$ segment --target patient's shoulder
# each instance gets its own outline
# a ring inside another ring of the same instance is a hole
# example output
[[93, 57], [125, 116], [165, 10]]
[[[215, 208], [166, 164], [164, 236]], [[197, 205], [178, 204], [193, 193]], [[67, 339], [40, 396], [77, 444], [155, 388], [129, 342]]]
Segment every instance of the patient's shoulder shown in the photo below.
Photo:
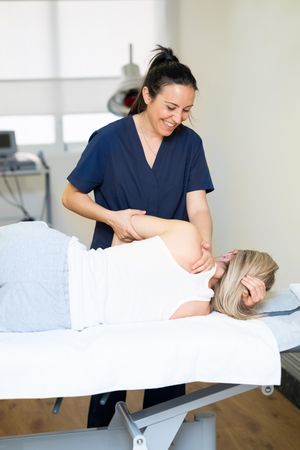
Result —
[[190, 272], [192, 266], [201, 256], [201, 238], [198, 232], [196, 227], [192, 224], [188, 222], [181, 221], [177, 221], [176, 226], [171, 230], [160, 237], [163, 239], [172, 255], [178, 264]]

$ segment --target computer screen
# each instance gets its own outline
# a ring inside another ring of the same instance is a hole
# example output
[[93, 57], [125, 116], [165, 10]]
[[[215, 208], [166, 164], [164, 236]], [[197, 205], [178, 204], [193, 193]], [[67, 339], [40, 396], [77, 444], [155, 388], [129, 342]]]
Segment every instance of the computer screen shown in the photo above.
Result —
[[16, 142], [15, 137], [15, 132], [13, 131], [0, 131], [0, 158], [3, 158], [11, 156], [15, 154], [17, 150]]

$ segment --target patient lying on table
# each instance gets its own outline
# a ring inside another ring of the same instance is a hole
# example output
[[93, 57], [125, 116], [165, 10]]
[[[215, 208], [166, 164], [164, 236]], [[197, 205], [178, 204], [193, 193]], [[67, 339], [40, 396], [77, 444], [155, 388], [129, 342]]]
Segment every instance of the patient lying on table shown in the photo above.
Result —
[[215, 259], [215, 266], [208, 271], [195, 274], [191, 273], [191, 267], [201, 255], [201, 238], [193, 224], [184, 221], [160, 219], [155, 217], [138, 215], [132, 218], [132, 224], [143, 240], [104, 249], [89, 250], [74, 237], [70, 237], [50, 228], [44, 222], [23, 222], [0, 227], [0, 331], [7, 332], [43, 331], [52, 329], [69, 328], [79, 330], [99, 324], [152, 321], [180, 318], [208, 314], [213, 309], [239, 319], [256, 317], [255, 306], [264, 296], [266, 290], [270, 289], [274, 282], [274, 275], [278, 266], [268, 254], [249, 250], [239, 250]]

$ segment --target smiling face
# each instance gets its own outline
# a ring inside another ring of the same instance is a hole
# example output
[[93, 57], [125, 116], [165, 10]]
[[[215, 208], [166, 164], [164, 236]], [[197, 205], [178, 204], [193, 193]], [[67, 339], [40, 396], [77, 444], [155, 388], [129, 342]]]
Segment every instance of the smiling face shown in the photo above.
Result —
[[172, 83], [162, 87], [159, 93], [158, 93], [155, 98], [150, 97], [148, 88], [144, 86], [142, 93], [145, 102], [147, 106], [145, 113], [153, 132], [157, 135], [163, 137], [171, 135], [175, 128], [188, 118], [195, 99], [195, 89], [191, 86]]

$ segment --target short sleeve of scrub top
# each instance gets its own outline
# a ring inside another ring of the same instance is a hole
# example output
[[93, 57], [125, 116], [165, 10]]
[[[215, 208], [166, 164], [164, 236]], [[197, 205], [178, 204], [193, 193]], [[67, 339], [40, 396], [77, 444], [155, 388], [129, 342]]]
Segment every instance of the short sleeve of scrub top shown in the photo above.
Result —
[[[169, 136], [163, 139], [156, 159], [152, 168], [148, 165], [132, 116], [127, 116], [108, 125], [93, 133], [77, 165], [68, 177], [68, 181], [80, 191], [84, 193], [94, 192], [95, 202], [108, 209], [116, 211], [131, 208], [145, 210], [147, 214], [165, 218], [174, 218], [184, 220], [188, 220], [186, 208], [186, 194], [191, 191], [198, 190], [204, 190], [209, 193], [214, 189], [207, 164], [201, 138], [198, 134], [188, 127], [181, 125]], [[97, 221], [92, 243], [92, 248], [105, 248], [111, 245], [113, 230], [107, 225]]]

